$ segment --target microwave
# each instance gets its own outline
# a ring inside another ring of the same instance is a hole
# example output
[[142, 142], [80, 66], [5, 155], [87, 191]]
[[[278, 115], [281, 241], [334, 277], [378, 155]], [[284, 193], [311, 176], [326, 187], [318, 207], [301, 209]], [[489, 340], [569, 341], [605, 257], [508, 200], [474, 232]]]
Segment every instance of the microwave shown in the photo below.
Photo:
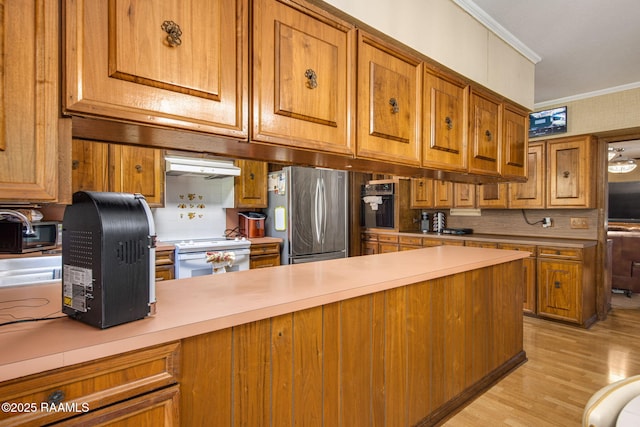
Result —
[[33, 235], [25, 236], [23, 229], [23, 222], [0, 221], [0, 253], [9, 253], [18, 254], [52, 249], [56, 248], [58, 241], [58, 228], [59, 222], [33, 222], [32, 225], [34, 231]]

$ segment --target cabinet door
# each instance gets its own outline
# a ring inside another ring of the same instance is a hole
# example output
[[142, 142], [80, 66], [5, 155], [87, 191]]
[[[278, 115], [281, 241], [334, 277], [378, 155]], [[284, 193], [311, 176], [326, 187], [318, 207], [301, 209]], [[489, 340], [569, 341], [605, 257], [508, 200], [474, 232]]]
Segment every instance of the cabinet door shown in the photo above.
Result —
[[501, 140], [502, 149], [500, 173], [503, 177], [509, 178], [526, 176], [528, 131], [528, 113], [515, 109], [503, 104], [503, 111], [502, 142]]
[[215, 133], [229, 136], [246, 138], [248, 127], [248, 40], [248, 10], [244, 0], [77, 0], [66, 3], [66, 91], [63, 102], [66, 111]]
[[564, 320], [580, 323], [580, 300], [579, 296], [582, 285], [582, 268], [580, 263], [571, 261], [549, 260], [538, 258], [538, 311], [539, 315]]
[[455, 171], [467, 169], [467, 149], [469, 98], [469, 89], [467, 84], [448, 80], [437, 75], [425, 68], [424, 79], [423, 104], [423, 137], [422, 165], [426, 167]]
[[411, 178], [411, 198], [410, 209], [426, 209], [434, 207], [434, 199], [433, 180], [425, 178]]
[[236, 201], [236, 208], [265, 208], [268, 206], [267, 195], [267, 185], [268, 165], [266, 162], [245, 160], [239, 160], [235, 163], [241, 170], [241, 176], [235, 177], [234, 186], [234, 193]]
[[497, 175], [499, 171], [498, 167], [500, 158], [500, 151], [501, 111], [499, 102], [487, 96], [472, 92], [471, 97], [470, 137], [469, 150], [469, 172], [482, 174]]
[[350, 24], [315, 14], [312, 7], [307, 8], [274, 0], [254, 0], [253, 5], [253, 113], [252, 140], [344, 154], [353, 154], [355, 99], [355, 30]]
[[139, 193], [143, 195], [150, 206], [161, 207], [164, 203], [164, 171], [162, 159], [162, 151], [158, 149], [111, 144], [109, 148], [109, 155], [111, 167], [110, 186], [111, 191], [133, 193]]
[[488, 183], [488, 184], [477, 185], [478, 195], [478, 201], [477, 206], [480, 208], [487, 208], [504, 209], [508, 207], [507, 194], [507, 183]]
[[416, 166], [420, 166], [420, 133], [417, 120], [420, 115], [422, 65], [419, 59], [403, 55], [386, 46], [381, 42], [359, 31], [358, 42], [358, 108], [357, 153], [358, 157], [377, 159]]
[[476, 188], [475, 184], [463, 183], [456, 183], [453, 185], [454, 191], [454, 207], [459, 208], [476, 208]]
[[57, 2], [45, 0], [29, 1], [2, 1], [2, 29], [0, 37], [0, 76], [0, 182], [0, 202], [52, 202], [58, 199], [58, 96], [58, 52], [59, 8]]
[[545, 191], [546, 187], [545, 170], [545, 147], [544, 142], [529, 143], [527, 162], [527, 182], [521, 183], [508, 183], [508, 196], [510, 208], [531, 209], [543, 209], [545, 206]]
[[453, 183], [448, 181], [434, 180], [434, 208], [449, 208], [453, 207], [453, 192]]
[[109, 168], [107, 167], [109, 158], [109, 144], [75, 139], [72, 142], [72, 191], [109, 191], [109, 181], [108, 176]]
[[549, 188], [547, 195], [547, 208], [592, 208], [594, 201], [595, 177], [593, 173], [594, 156], [593, 141], [591, 137], [579, 137], [577, 138], [565, 138], [557, 140], [551, 140], [547, 142], [548, 171], [547, 180]]

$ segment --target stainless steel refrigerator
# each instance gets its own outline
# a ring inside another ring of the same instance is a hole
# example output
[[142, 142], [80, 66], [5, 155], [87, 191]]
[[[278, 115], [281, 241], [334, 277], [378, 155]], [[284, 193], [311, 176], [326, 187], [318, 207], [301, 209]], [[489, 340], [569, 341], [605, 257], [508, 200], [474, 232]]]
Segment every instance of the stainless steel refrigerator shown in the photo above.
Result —
[[292, 166], [269, 174], [268, 183], [269, 187], [268, 198], [269, 205], [265, 222], [266, 235], [283, 239], [282, 252], [282, 264], [292, 264], [348, 257], [347, 187], [348, 173], [343, 171]]

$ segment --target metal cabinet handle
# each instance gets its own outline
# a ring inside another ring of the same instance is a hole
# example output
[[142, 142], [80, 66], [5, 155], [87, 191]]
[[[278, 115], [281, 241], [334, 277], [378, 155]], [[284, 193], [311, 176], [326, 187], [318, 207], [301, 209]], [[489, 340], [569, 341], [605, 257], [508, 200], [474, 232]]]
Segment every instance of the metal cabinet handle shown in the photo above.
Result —
[[396, 99], [397, 98], [390, 98], [389, 103], [392, 107], [392, 112], [393, 114], [397, 114], [399, 111], [399, 105]]
[[50, 405], [54, 404], [56, 405], [60, 403], [64, 400], [65, 396], [65, 392], [61, 390], [57, 390], [53, 392], [47, 397], [47, 403]]
[[182, 33], [180, 26], [176, 23], [172, 21], [166, 20], [161, 24], [161, 29], [167, 33], [166, 40], [170, 47], [176, 47], [181, 45], [182, 43], [181, 39]]
[[306, 84], [307, 88], [311, 89], [315, 89], [318, 85], [317, 80], [317, 76], [316, 72], [312, 69], [307, 69], [305, 72], [305, 77], [307, 78], [307, 82]]

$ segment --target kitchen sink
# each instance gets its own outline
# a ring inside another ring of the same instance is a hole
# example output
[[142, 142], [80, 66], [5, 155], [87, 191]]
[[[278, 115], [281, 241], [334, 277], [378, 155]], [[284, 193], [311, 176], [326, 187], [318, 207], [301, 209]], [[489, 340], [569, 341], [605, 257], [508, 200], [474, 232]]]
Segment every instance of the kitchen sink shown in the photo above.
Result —
[[0, 259], [0, 287], [23, 286], [34, 284], [39, 284], [61, 280], [62, 263], [61, 256], [47, 256], [45, 257], [33, 257], [6, 259]]

